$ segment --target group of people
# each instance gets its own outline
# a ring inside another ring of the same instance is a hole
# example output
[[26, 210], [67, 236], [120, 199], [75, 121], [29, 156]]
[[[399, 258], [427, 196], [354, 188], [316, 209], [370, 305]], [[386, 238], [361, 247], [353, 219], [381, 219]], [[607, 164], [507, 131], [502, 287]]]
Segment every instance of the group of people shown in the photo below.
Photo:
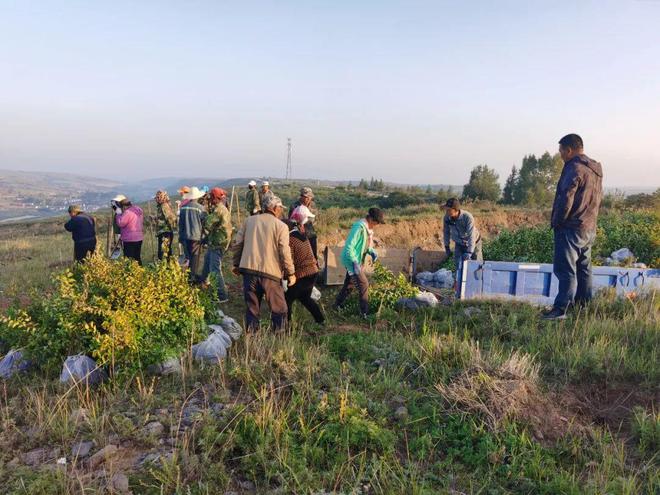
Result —
[[[218, 188], [183, 187], [176, 214], [166, 191], [158, 191], [155, 197], [158, 212], [151, 220], [155, 221], [159, 260], [172, 255], [175, 230], [182, 250], [183, 263], [189, 267], [191, 282], [203, 285], [208, 284], [210, 275], [216, 275], [219, 302], [228, 301], [228, 295], [222, 272], [222, 259], [232, 244], [232, 272], [242, 278], [243, 295], [246, 305], [246, 325], [251, 329], [258, 327], [261, 305], [264, 297], [271, 311], [271, 322], [274, 329], [282, 329], [290, 319], [293, 304], [297, 300], [309, 311], [317, 323], [324, 324], [325, 316], [312, 295], [319, 271], [316, 236], [312, 206], [314, 195], [310, 187], [302, 187], [298, 200], [286, 211], [281, 199], [271, 191], [269, 183], [264, 181], [258, 191], [256, 181], [249, 181], [245, 202], [249, 216], [234, 235], [225, 190]], [[596, 223], [602, 195], [602, 166], [584, 154], [582, 138], [571, 133], [559, 141], [559, 152], [565, 163], [557, 187], [551, 218], [551, 226], [554, 231], [554, 272], [559, 282], [559, 290], [552, 309], [543, 314], [545, 319], [564, 319], [569, 308], [586, 304], [592, 298], [591, 263], [591, 247], [595, 239]], [[374, 229], [385, 222], [383, 212], [378, 208], [370, 208], [364, 218], [353, 224], [342, 251], [341, 261], [346, 271], [344, 282], [334, 302], [334, 308], [342, 308], [352, 290], [358, 289], [360, 314], [366, 318], [369, 313], [369, 282], [363, 268], [368, 256], [375, 262], [378, 257], [374, 247]], [[446, 252], [454, 255], [458, 272], [466, 260], [483, 261], [482, 239], [472, 214], [462, 208], [459, 199], [451, 198], [444, 204], [443, 239]], [[118, 230], [124, 255], [141, 263], [144, 214], [142, 209], [120, 194], [112, 200], [113, 226]], [[70, 219], [64, 227], [73, 234], [76, 261], [82, 261], [96, 249], [95, 220], [73, 204], [69, 209]]]

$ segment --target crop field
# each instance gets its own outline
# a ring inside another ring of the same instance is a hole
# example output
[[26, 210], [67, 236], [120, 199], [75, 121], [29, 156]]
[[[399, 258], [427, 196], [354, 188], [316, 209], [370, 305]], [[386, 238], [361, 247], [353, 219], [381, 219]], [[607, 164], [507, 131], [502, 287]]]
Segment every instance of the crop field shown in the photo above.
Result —
[[[310, 494], [652, 494], [660, 492], [660, 301], [656, 293], [624, 298], [603, 291], [588, 307], [574, 310], [561, 322], [541, 321], [538, 307], [516, 302], [454, 301], [413, 312], [395, 308], [395, 298], [415, 290], [406, 280], [380, 270], [372, 283], [373, 314], [367, 319], [357, 318], [353, 302], [340, 312], [331, 308], [337, 288], [320, 287], [327, 324], [321, 327], [297, 304], [289, 330], [277, 334], [267, 330], [240, 336], [220, 363], [200, 365], [191, 358], [190, 347], [204, 338], [206, 325], [217, 321], [212, 291], [190, 287], [177, 264], [153, 264], [155, 242], [144, 241], [145, 268], [99, 258], [71, 271], [72, 243], [57, 219], [36, 223], [0, 226], [0, 355], [20, 346], [34, 363], [29, 371], [0, 382], [0, 492], [21, 494], [102, 493], [189, 494], [289, 493]], [[553, 249], [545, 211], [477, 203], [470, 207], [485, 238], [484, 253], [487, 259], [548, 262]], [[660, 220], [656, 210], [610, 208], [601, 215], [594, 257], [601, 260], [616, 248], [628, 247], [649, 267], [660, 264]], [[436, 205], [409, 205], [386, 210], [389, 223], [375, 232], [384, 246], [440, 248], [442, 217]], [[87, 353], [105, 366], [111, 378], [97, 386], [59, 384], [59, 371], [66, 355]], [[321, 246], [338, 244], [364, 210], [341, 204], [320, 210], [317, 223]], [[220, 309], [242, 323], [244, 308], [240, 283], [224, 261], [224, 271], [231, 299]], [[180, 357], [181, 370], [168, 376], [151, 373], [147, 367], [173, 356]]]

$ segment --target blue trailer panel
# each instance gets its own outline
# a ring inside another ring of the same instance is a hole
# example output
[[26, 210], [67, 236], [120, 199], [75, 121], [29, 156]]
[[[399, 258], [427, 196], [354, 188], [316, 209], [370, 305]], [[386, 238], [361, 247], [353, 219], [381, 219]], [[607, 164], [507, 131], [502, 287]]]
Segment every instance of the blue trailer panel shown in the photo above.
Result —
[[[462, 299], [489, 298], [498, 298], [524, 300], [538, 304], [551, 305], [557, 293], [558, 281], [552, 272], [552, 264], [538, 264], [507, 262], [491, 262], [465, 261], [462, 268], [458, 288], [458, 297]], [[660, 270], [617, 267], [593, 267], [593, 282], [594, 290], [611, 287], [621, 294], [653, 288], [660, 289]]]

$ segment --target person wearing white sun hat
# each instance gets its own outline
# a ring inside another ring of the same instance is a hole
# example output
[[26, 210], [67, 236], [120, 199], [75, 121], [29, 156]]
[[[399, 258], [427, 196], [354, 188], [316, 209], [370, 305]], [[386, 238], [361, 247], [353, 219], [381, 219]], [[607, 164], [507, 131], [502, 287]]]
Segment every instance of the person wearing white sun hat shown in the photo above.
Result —
[[261, 184], [261, 188], [259, 192], [259, 194], [260, 202], [262, 206], [262, 210], [264, 210], [263, 206], [266, 202], [266, 198], [274, 196], [274, 194], [270, 188], [270, 186], [269, 181], [264, 180]]
[[185, 257], [189, 260], [190, 278], [192, 282], [201, 282], [201, 258], [203, 227], [204, 221], [207, 214], [198, 200], [205, 195], [198, 187], [193, 186], [188, 193], [184, 194], [183, 199], [187, 202], [181, 206], [179, 216], [179, 241], [183, 245]]
[[261, 207], [260, 196], [258, 192], [256, 187], [257, 185], [256, 181], [252, 180], [248, 183], [248, 190], [246, 194], [246, 210], [249, 215], [253, 215], [257, 214], [261, 211]]

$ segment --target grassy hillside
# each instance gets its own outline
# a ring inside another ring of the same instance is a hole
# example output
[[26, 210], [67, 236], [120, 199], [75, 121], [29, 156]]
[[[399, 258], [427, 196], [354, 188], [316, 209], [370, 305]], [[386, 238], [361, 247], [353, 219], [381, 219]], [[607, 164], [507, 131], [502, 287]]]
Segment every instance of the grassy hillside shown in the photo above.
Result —
[[[398, 311], [384, 305], [367, 321], [355, 317], [350, 309], [337, 313], [330, 309], [336, 289], [323, 289], [322, 302], [330, 322], [321, 328], [297, 305], [291, 330], [275, 335], [267, 331], [242, 337], [219, 366], [198, 366], [185, 357], [182, 374], [160, 377], [138, 372], [95, 389], [60, 386], [53, 372], [36, 371], [3, 382], [0, 437], [0, 485], [5, 493], [121, 493], [126, 480], [134, 493], [212, 494], [217, 493], [454, 493], [572, 493], [657, 493], [660, 489], [657, 452], [660, 441], [659, 393], [660, 305], [655, 294], [626, 300], [602, 293], [589, 308], [572, 313], [564, 322], [541, 322], [537, 308], [525, 304], [488, 302], [448, 304], [415, 313]], [[66, 266], [71, 246], [57, 223], [44, 223], [22, 229], [0, 230], [1, 285], [5, 293], [4, 305], [25, 304], [53, 290], [48, 275]], [[392, 210], [393, 225], [380, 233], [391, 244], [414, 235], [421, 243], [433, 238], [436, 218], [433, 207]], [[543, 220], [544, 216], [483, 207], [480, 220], [492, 239], [501, 229]], [[329, 210], [321, 229], [326, 242], [339, 237], [357, 210]], [[241, 319], [240, 281], [225, 269], [232, 299], [222, 310]], [[81, 442], [91, 442], [89, 454], [81, 455]]]

